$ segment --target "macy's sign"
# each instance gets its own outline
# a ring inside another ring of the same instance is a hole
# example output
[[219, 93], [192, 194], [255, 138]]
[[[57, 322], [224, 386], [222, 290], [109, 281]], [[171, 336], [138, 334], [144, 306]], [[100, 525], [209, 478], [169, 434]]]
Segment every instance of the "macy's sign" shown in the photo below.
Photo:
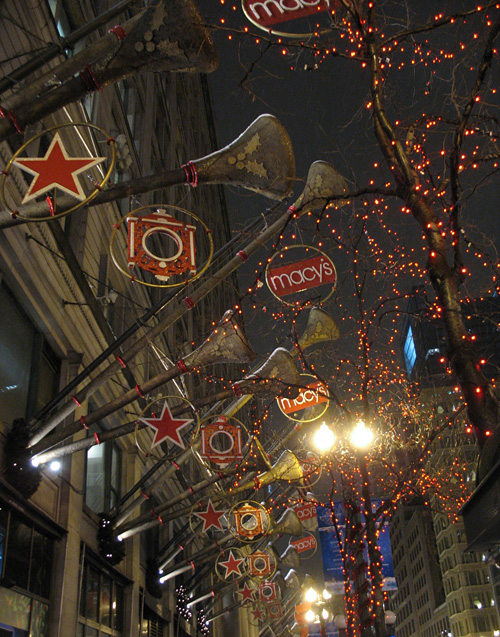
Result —
[[242, 5], [245, 13], [250, 20], [259, 26], [265, 27], [269, 27], [274, 24], [294, 19], [301, 18], [323, 11], [330, 9], [330, 0], [242, 0]]
[[315, 537], [310, 534], [299, 539], [290, 541], [289, 544], [295, 548], [299, 554], [311, 550], [315, 550], [317, 547], [317, 542]]
[[278, 398], [278, 404], [282, 412], [289, 414], [314, 406], [320, 403], [328, 402], [328, 389], [319, 381], [317, 381], [308, 385], [306, 388], [300, 388], [298, 396], [294, 400], [283, 397]]
[[330, 284], [335, 288], [336, 280], [336, 271], [332, 262], [324, 255], [320, 255], [312, 258], [278, 267], [270, 268], [266, 271], [266, 277], [269, 288], [276, 296], [280, 297], [299, 292], [326, 284]]

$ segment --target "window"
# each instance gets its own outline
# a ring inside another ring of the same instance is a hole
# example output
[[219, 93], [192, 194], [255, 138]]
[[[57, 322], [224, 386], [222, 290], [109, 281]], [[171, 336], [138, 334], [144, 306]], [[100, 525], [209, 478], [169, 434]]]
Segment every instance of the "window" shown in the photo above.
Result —
[[[86, 477], [85, 500], [86, 505], [96, 513], [102, 513], [111, 510], [120, 498], [121, 488], [121, 454], [120, 449], [116, 441], [109, 441], [93, 446], [87, 451], [86, 462]], [[93, 427], [89, 431], [89, 435], [93, 435]]]
[[416, 361], [417, 356], [415, 346], [412, 330], [411, 326], [409, 326], [404, 346], [404, 354], [407, 371], [408, 375], [410, 375], [412, 371]]
[[123, 631], [124, 601], [124, 581], [120, 581], [115, 574], [100, 567], [94, 559], [85, 557], [80, 596], [80, 607], [77, 637], [89, 636], [102, 637], [106, 635], [121, 635]]
[[[48, 637], [48, 622], [51, 570], [53, 543], [53, 538], [46, 535], [31, 522], [0, 505], [0, 575], [3, 586], [0, 587], [1, 626], [6, 629], [5, 634], [18, 634], [35, 635], [39, 637]], [[13, 590], [14, 585], [18, 590]]]
[[30, 522], [4, 508], [0, 508], [0, 574], [4, 583], [10, 586], [14, 586], [45, 599], [49, 598], [53, 540], [39, 530]]
[[0, 405], [3, 421], [11, 424], [14, 419], [22, 417], [29, 419], [55, 395], [59, 378], [60, 363], [42, 336], [35, 328], [5, 285], [0, 283], [0, 308], [3, 328], [0, 333]]

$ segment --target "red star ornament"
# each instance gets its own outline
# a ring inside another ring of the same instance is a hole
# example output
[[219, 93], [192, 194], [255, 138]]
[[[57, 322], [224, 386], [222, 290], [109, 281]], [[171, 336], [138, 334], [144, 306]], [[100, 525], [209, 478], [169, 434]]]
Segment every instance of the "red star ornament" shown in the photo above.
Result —
[[193, 419], [179, 419], [172, 417], [168, 404], [165, 401], [160, 417], [146, 418], [142, 417], [138, 419], [143, 422], [156, 431], [152, 446], [154, 448], [166, 439], [167, 439], [185, 450], [185, 444], [178, 432], [193, 422]]
[[222, 525], [219, 519], [228, 511], [224, 510], [216, 510], [213, 505], [211, 499], [209, 499], [206, 510], [201, 512], [193, 512], [196, 516], [203, 520], [203, 525], [202, 532], [206, 532], [213, 527], [220, 530], [223, 530]]
[[262, 610], [258, 608], [256, 608], [251, 611], [254, 619], [262, 620], [264, 614]]
[[254, 601], [254, 591], [255, 589], [249, 586], [247, 582], [245, 582], [242, 588], [239, 588], [238, 591], [240, 594], [242, 598], [242, 602], [249, 601]]
[[79, 200], [84, 200], [86, 196], [77, 175], [83, 171], [91, 168], [106, 160], [106, 157], [69, 157], [58, 132], [56, 132], [46, 153], [43, 158], [17, 158], [13, 163], [34, 176], [28, 190], [23, 199], [22, 203], [29, 201], [56, 187]]
[[219, 565], [226, 569], [225, 578], [227, 579], [230, 574], [234, 573], [239, 576], [243, 575], [242, 574], [240, 569], [240, 565], [244, 560], [244, 558], [236, 558], [234, 555], [232, 550], [230, 550], [228, 559], [224, 562], [220, 561]]

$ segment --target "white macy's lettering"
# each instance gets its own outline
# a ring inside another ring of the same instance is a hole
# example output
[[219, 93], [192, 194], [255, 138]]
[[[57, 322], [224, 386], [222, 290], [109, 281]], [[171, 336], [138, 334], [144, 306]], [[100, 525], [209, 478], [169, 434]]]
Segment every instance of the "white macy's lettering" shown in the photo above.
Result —
[[[296, 11], [310, 7], [318, 6], [324, 1], [329, 8], [330, 4], [329, 0], [262, 0], [248, 5], [248, 9], [252, 12], [255, 19], [258, 19], [262, 17], [273, 17], [273, 10], [282, 15], [288, 12]], [[259, 14], [259, 9], [263, 11], [263, 15]]]
[[309, 388], [303, 391], [302, 388], [296, 399], [283, 398], [279, 398], [280, 404], [284, 411], [291, 410], [297, 410], [297, 408], [309, 404], [307, 403], [317, 404], [320, 396], [320, 394], [327, 398], [328, 396], [328, 391], [326, 387], [322, 385], [318, 385], [318, 387], [314, 389]]
[[299, 553], [307, 551], [317, 547], [317, 543], [314, 536], [311, 535], [307, 537], [297, 540], [291, 541], [290, 544], [296, 548]]
[[323, 282], [324, 276], [329, 277], [333, 275], [334, 271], [332, 265], [327, 261], [321, 260], [319, 267], [314, 266], [310, 266], [294, 270], [288, 273], [284, 273], [270, 277], [270, 283], [276, 292], [291, 287], [313, 282], [319, 285]]

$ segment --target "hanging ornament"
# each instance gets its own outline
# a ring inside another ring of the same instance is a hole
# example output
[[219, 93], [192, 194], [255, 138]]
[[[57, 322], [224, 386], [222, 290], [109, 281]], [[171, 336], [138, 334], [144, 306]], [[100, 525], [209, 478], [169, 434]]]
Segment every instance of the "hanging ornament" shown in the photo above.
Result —
[[229, 529], [232, 534], [241, 541], [246, 542], [254, 542], [269, 532], [271, 524], [271, 519], [265, 508], [261, 504], [251, 501], [245, 501], [235, 504], [231, 509], [228, 516]]
[[[173, 205], [150, 205], [141, 207], [126, 215], [113, 227], [110, 242], [110, 250], [113, 261], [118, 269], [132, 280], [150, 287], [175, 287], [186, 284], [202, 275], [210, 264], [213, 254], [213, 242], [210, 230], [201, 219], [189, 211]], [[196, 262], [197, 242], [202, 242], [202, 237], [206, 238], [202, 250], [209, 255], [202, 268], [198, 271]], [[126, 224], [126, 236], [124, 232]], [[120, 244], [119, 248], [114, 244]]]
[[[242, 9], [246, 17], [253, 25], [266, 32], [267, 36], [271, 34], [279, 37], [302, 38], [317, 38], [320, 32], [317, 26], [317, 15], [321, 12], [331, 11], [334, 6], [342, 6], [339, 0], [297, 0], [265, 2], [261, 0], [242, 0]], [[290, 32], [276, 31], [272, 27], [277, 24], [294, 20], [301, 20], [302, 24], [309, 16], [313, 21], [308, 32]], [[328, 28], [326, 32], [332, 30]], [[322, 28], [321, 32], [325, 32]]]
[[210, 498], [207, 499], [206, 504], [198, 503], [192, 509], [190, 517], [190, 523], [191, 529], [198, 533], [197, 525], [193, 523], [202, 520], [201, 534], [207, 534], [211, 529], [221, 531], [225, 531], [225, 517], [228, 512], [228, 508], [223, 508], [219, 509], [215, 507]]
[[[60, 125], [44, 130], [27, 141], [15, 152], [2, 172], [0, 183], [0, 197], [5, 207], [10, 210], [13, 216], [28, 221], [46, 221], [62, 217], [91, 202], [108, 181], [115, 165], [115, 140], [99, 127], [88, 123], [71, 123]], [[7, 201], [6, 192], [6, 183], [14, 166], [29, 174], [32, 178], [21, 203], [35, 202], [45, 200], [51, 212], [50, 216], [40, 217], [25, 216]], [[69, 148], [82, 145], [80, 140], [84, 140], [87, 148], [96, 148], [102, 141], [106, 141], [110, 152], [105, 156], [94, 157], [90, 155], [80, 156], [71, 156]], [[79, 202], [58, 214], [57, 207], [57, 193], [68, 195]], [[43, 145], [47, 148], [42, 157], [32, 155]], [[107, 167], [101, 166], [106, 161]]]
[[329, 256], [316, 247], [299, 244], [287, 246], [280, 251], [275, 253], [267, 263], [265, 274], [266, 283], [271, 293], [285, 305], [298, 307], [313, 306], [330, 298], [336, 288], [337, 276], [335, 267]]
[[259, 600], [267, 604], [268, 603], [273, 602], [279, 599], [279, 589], [276, 582], [270, 581], [265, 581], [260, 584], [258, 588], [258, 592]]
[[251, 580], [243, 582], [245, 583], [236, 589], [233, 594], [234, 600], [240, 602], [243, 604], [249, 602], [254, 602], [256, 599], [256, 594], [257, 590], [255, 586]]
[[255, 551], [248, 556], [248, 572], [250, 576], [262, 579], [270, 578], [275, 572], [277, 568], [277, 561], [275, 556], [272, 551], [266, 549]]
[[215, 468], [219, 471], [230, 473], [237, 467], [250, 452], [250, 437], [246, 428], [241, 421], [231, 416], [221, 416], [217, 417], [211, 416], [201, 420], [200, 431], [200, 457], [209, 469]]
[[234, 581], [242, 578], [246, 573], [244, 569], [246, 561], [244, 554], [239, 548], [232, 548], [228, 551], [221, 551], [216, 560], [215, 565], [215, 571], [218, 577], [222, 580], [229, 580]]
[[300, 555], [301, 559], [308, 559], [312, 557], [316, 553], [318, 546], [316, 538], [312, 533], [308, 533], [302, 537], [298, 539], [289, 541], [289, 545], [296, 549]]
[[267, 613], [269, 618], [272, 619], [277, 619], [281, 617], [282, 617], [283, 613], [282, 606], [280, 602], [272, 602], [267, 605]]
[[[195, 410], [191, 403], [185, 398], [177, 396], [162, 396], [149, 403], [141, 413], [136, 422], [135, 433], [135, 440], [137, 448], [147, 456], [154, 456], [152, 450], [161, 445], [162, 453], [160, 457], [172, 459], [178, 456], [192, 445], [198, 434], [200, 422]], [[173, 416], [168, 402], [184, 401], [191, 408], [194, 418], [178, 417]], [[143, 430], [140, 426], [142, 422], [154, 431], [153, 441], [146, 446]]]
[[277, 397], [278, 407], [282, 413], [292, 420], [300, 422], [311, 422], [320, 418], [327, 411], [329, 404], [329, 391], [326, 385], [310, 374], [300, 374], [301, 384], [298, 396], [294, 399], [283, 397]]

